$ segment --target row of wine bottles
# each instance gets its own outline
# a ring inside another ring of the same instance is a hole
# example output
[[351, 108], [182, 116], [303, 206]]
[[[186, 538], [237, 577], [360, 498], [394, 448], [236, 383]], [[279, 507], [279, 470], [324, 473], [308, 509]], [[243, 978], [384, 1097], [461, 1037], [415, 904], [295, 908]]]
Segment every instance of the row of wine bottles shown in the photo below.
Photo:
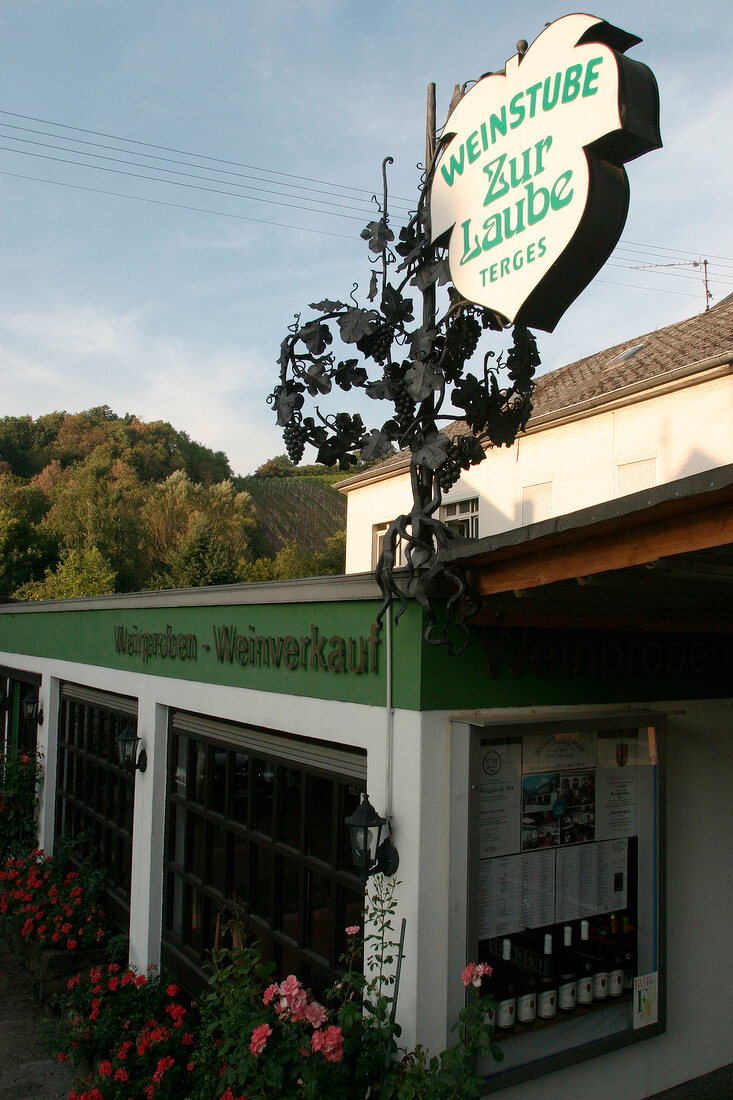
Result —
[[615, 914], [598, 917], [592, 924], [589, 920], [554, 927], [544, 933], [528, 931], [515, 936], [490, 940], [487, 961], [492, 967], [492, 975], [485, 979], [481, 987], [496, 1005], [493, 1022], [498, 1030], [511, 1030], [516, 1024], [531, 1025], [538, 1019], [551, 1020], [560, 1013], [566, 1014], [589, 1009], [594, 1003], [620, 997], [632, 989], [636, 962], [636, 934], [627, 916], [620, 922]]

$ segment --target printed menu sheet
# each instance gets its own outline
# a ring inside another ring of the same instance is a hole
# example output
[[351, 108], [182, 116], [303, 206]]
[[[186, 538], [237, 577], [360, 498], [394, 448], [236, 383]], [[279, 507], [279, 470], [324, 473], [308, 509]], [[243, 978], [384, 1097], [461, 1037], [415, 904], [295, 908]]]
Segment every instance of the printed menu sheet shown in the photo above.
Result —
[[536, 927], [627, 907], [628, 838], [638, 833], [638, 766], [648, 763], [641, 750], [636, 729], [619, 730], [609, 734], [592, 732], [540, 733], [510, 740], [488, 739], [481, 741], [481, 770], [479, 780], [479, 938], [510, 935], [525, 927]]

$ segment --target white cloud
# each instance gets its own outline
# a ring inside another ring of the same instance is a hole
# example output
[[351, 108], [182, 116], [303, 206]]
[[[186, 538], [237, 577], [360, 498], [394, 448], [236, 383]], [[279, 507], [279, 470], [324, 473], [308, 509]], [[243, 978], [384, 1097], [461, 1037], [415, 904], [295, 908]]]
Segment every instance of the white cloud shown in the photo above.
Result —
[[118, 314], [108, 308], [70, 304], [39, 311], [0, 315], [0, 403], [6, 415], [39, 415], [61, 407], [71, 412], [107, 403], [118, 414], [133, 412], [146, 420], [165, 419], [208, 447], [226, 452], [236, 473], [247, 473], [282, 447], [265, 397], [273, 382], [273, 368], [252, 354], [229, 347], [200, 346], [148, 332], [149, 310], [138, 310]]

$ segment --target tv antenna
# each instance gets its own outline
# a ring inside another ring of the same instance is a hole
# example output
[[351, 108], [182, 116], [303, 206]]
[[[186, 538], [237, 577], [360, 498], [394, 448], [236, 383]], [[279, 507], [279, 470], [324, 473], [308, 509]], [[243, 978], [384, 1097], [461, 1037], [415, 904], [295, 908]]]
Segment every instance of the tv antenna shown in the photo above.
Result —
[[632, 266], [631, 270], [655, 269], [685, 266], [689, 266], [702, 269], [705, 294], [705, 312], [709, 311], [713, 296], [709, 288], [708, 271], [708, 259], [692, 260], [666, 263], [637, 265]]

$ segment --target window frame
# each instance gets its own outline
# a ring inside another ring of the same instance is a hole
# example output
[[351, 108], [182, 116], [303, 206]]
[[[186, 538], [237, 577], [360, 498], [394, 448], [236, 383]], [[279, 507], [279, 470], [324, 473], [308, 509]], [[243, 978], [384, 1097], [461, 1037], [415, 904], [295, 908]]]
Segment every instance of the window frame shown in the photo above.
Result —
[[[55, 836], [58, 841], [67, 838], [71, 841], [71, 859], [79, 861], [96, 848], [108, 870], [116, 866], [121, 869], [121, 877], [109, 880], [105, 888], [105, 904], [113, 921], [125, 932], [129, 931], [135, 801], [135, 772], [120, 762], [115, 746], [115, 735], [121, 726], [131, 725], [137, 733], [137, 700], [96, 691], [64, 682], [61, 687], [58, 726], [55, 810]], [[89, 803], [90, 778], [94, 796], [94, 805]], [[91, 840], [84, 839], [87, 829], [91, 830]]]
[[[336, 977], [347, 924], [361, 923], [364, 887], [351, 865], [348, 837], [343, 818], [354, 808], [365, 786], [366, 753], [347, 751], [344, 747], [174, 711], [169, 714], [165, 828], [162, 951], [164, 966], [194, 995], [207, 982], [211, 967], [207, 957], [211, 947], [227, 943], [223, 927], [235, 909], [247, 932], [261, 941], [263, 955], [288, 973], [295, 972], [311, 987], [324, 990]], [[308, 809], [314, 785], [331, 783], [331, 805], [326, 834], [330, 839], [330, 852], [307, 850], [316, 818]], [[262, 805], [256, 801], [266, 788], [268, 768], [272, 773], [272, 825], [258, 815]], [[328, 898], [325, 933], [314, 926], [319, 922], [313, 898], [320, 884]], [[246, 796], [235, 806], [239, 756], [247, 759]], [[223, 753], [224, 775], [219, 799], [214, 798], [215, 755]], [[300, 794], [296, 820], [287, 814], [287, 797], [297, 787]], [[197, 792], [193, 769], [200, 753], [204, 762], [202, 786]], [[220, 874], [215, 866], [215, 852], [222, 852], [224, 863]], [[351, 757], [356, 774], [343, 773]]]

